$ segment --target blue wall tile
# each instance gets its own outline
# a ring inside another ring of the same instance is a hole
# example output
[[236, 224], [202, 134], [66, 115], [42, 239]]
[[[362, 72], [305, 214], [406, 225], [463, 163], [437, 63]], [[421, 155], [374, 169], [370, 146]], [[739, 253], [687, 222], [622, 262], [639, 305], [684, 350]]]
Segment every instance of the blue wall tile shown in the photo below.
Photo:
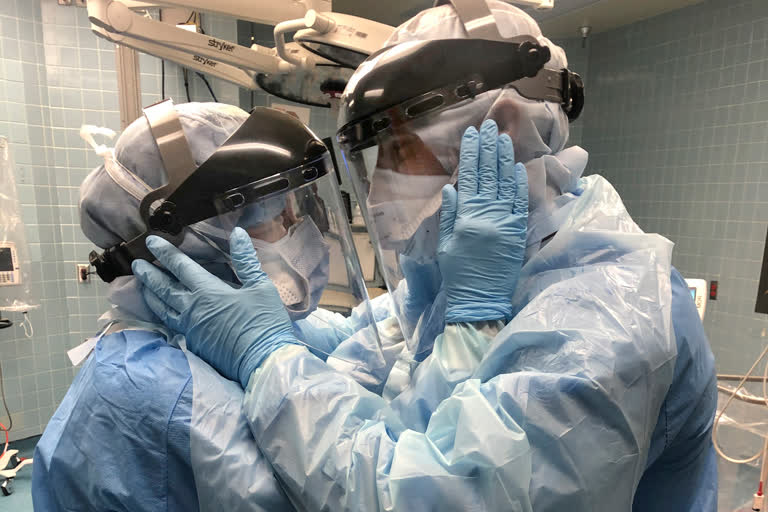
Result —
[[633, 217], [646, 231], [657, 231], [676, 243], [673, 262], [685, 276], [720, 281], [720, 298], [709, 303], [705, 325], [721, 372], [744, 372], [767, 341], [768, 317], [753, 312], [768, 221], [768, 53], [765, 43], [768, 32], [768, 2], [711, 0], [704, 3], [589, 38], [588, 104], [584, 116], [582, 143], [590, 152], [590, 171], [605, 175], [621, 193]]

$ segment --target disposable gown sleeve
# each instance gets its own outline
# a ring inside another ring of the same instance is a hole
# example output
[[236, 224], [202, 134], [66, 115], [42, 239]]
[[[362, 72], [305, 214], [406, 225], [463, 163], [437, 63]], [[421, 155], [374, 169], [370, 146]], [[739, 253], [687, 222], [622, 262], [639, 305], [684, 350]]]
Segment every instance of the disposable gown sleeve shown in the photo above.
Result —
[[432, 353], [417, 367], [405, 389], [390, 402], [390, 406], [407, 428], [421, 432], [425, 431], [431, 416], [441, 402], [452, 394], [457, 385], [471, 378], [490, 347], [495, 337], [504, 327], [504, 321], [499, 320], [468, 323], [448, 324], [435, 341]]
[[478, 380], [470, 380], [461, 385], [437, 408], [425, 433], [407, 430], [381, 397], [364, 389], [350, 377], [335, 371], [301, 347], [285, 347], [274, 354], [252, 376], [247, 389], [244, 407], [255, 438], [272, 465], [292, 500], [305, 510], [359, 511], [422, 510], [531, 511], [528, 494], [531, 466], [530, 449], [524, 432], [506, 411], [497, 408], [485, 398]]
[[[579, 270], [544, 274], [529, 287], [541, 290], [490, 343], [478, 367], [465, 379], [422, 388], [426, 426], [421, 433], [377, 396], [364, 390], [353, 379], [334, 371], [300, 347], [287, 347], [274, 354], [251, 378], [244, 403], [253, 434], [292, 498], [308, 510], [543, 510], [631, 510], [634, 492], [645, 468], [652, 433], [672, 378], [676, 355], [669, 316], [669, 273], [649, 271], [644, 252], [627, 255], [620, 265], [597, 265]], [[459, 324], [455, 334], [447, 328], [443, 342], [456, 342], [458, 332], [478, 327]], [[644, 264], [635, 267], [633, 259], [638, 257]], [[412, 383], [418, 387], [423, 374]]]
[[371, 327], [373, 323], [384, 320], [391, 317], [390, 300], [389, 294], [383, 294], [368, 302], [364, 302], [354, 308], [349, 316], [344, 316], [340, 314], [319, 308], [312, 312], [307, 318], [299, 320], [293, 323], [294, 331], [298, 340], [320, 359], [324, 360], [337, 349], [340, 344], [354, 335]]

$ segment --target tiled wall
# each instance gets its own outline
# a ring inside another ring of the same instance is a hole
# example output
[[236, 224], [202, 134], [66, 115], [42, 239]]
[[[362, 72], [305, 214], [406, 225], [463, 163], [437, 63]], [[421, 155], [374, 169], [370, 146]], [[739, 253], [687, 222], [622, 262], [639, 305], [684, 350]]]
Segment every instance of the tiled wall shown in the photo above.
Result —
[[584, 117], [583, 144], [590, 152], [590, 170], [606, 176], [618, 189], [636, 221], [647, 231], [659, 232], [676, 243], [673, 262], [685, 277], [719, 281], [719, 297], [708, 305], [705, 325], [721, 373], [745, 372], [767, 342], [768, 316], [753, 313], [768, 220], [768, 3], [763, 0], [709, 0], [704, 3], [613, 31], [593, 36], [589, 43], [589, 104]]
[[[48, 87], [48, 74], [45, 66], [44, 33], [40, 3], [17, 0], [0, 2], [0, 132], [10, 139], [12, 155], [16, 162], [16, 178], [23, 220], [26, 224], [32, 259], [33, 290], [41, 303], [41, 309], [29, 313], [35, 329], [34, 337], [28, 340], [18, 326], [0, 331], [0, 359], [3, 365], [7, 400], [14, 417], [13, 438], [22, 438], [39, 432], [41, 426], [53, 412], [57, 401], [62, 397], [73, 375], [72, 369], [67, 366], [63, 353], [69, 343], [68, 311], [63, 277], [65, 273], [57, 185], [68, 182], [69, 176], [56, 173], [56, 146], [66, 146], [66, 134], [51, 129], [51, 92]], [[58, 104], [62, 103], [62, 89], [56, 88], [55, 97]], [[17, 325], [21, 316], [10, 314]]]

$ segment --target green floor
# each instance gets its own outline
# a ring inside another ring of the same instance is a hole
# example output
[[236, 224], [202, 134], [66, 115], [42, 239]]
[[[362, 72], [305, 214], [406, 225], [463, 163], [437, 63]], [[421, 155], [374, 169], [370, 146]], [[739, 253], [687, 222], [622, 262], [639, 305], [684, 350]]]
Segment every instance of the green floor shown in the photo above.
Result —
[[[18, 476], [14, 479], [13, 486], [13, 494], [7, 497], [0, 494], [0, 512], [25, 512], [33, 510], [31, 494], [31, 480], [32, 468], [28, 466], [19, 471]], [[32, 457], [39, 436], [12, 442], [10, 448], [20, 450], [19, 456], [24, 457]], [[0, 445], [0, 451], [2, 451], [2, 445]]]

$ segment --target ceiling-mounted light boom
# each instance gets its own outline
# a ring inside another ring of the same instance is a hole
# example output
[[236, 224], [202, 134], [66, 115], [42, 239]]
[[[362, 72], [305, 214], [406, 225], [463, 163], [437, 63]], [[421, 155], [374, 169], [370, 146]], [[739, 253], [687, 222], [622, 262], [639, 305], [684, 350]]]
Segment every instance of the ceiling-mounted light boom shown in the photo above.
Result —
[[294, 26], [304, 25], [294, 36], [294, 40], [311, 52], [346, 67], [355, 68], [370, 55], [381, 48], [394, 31], [394, 27], [366, 19], [346, 14], [309, 10], [301, 21]]
[[[133, 0], [90, 0], [87, 5], [89, 18], [98, 36], [202, 72], [208, 73], [250, 89], [256, 84], [270, 94], [310, 105], [330, 106], [331, 98], [338, 96], [346, 84], [354, 68], [370, 54], [380, 48], [393, 31], [393, 27], [352, 16], [329, 12], [319, 13], [310, 8], [330, 8], [330, 0], [291, 0], [267, 4], [266, 0], [222, 0], [204, 3], [198, 0], [161, 0], [152, 3]], [[294, 19], [281, 18], [275, 29], [276, 49], [253, 45], [249, 48], [227, 40], [185, 29], [153, 19], [145, 13], [134, 10], [160, 7], [162, 4], [226, 14], [238, 19], [265, 21], [279, 15], [292, 14]], [[295, 31], [295, 43], [286, 44], [284, 35]]]
[[168, 47], [129, 37], [123, 34], [109, 32], [101, 27], [92, 24], [92, 31], [97, 35], [111, 42], [129, 47], [142, 52], [196, 71], [208, 74], [253, 91], [258, 88], [253, 74], [233, 66], [205, 57], [192, 53], [181, 52]]

